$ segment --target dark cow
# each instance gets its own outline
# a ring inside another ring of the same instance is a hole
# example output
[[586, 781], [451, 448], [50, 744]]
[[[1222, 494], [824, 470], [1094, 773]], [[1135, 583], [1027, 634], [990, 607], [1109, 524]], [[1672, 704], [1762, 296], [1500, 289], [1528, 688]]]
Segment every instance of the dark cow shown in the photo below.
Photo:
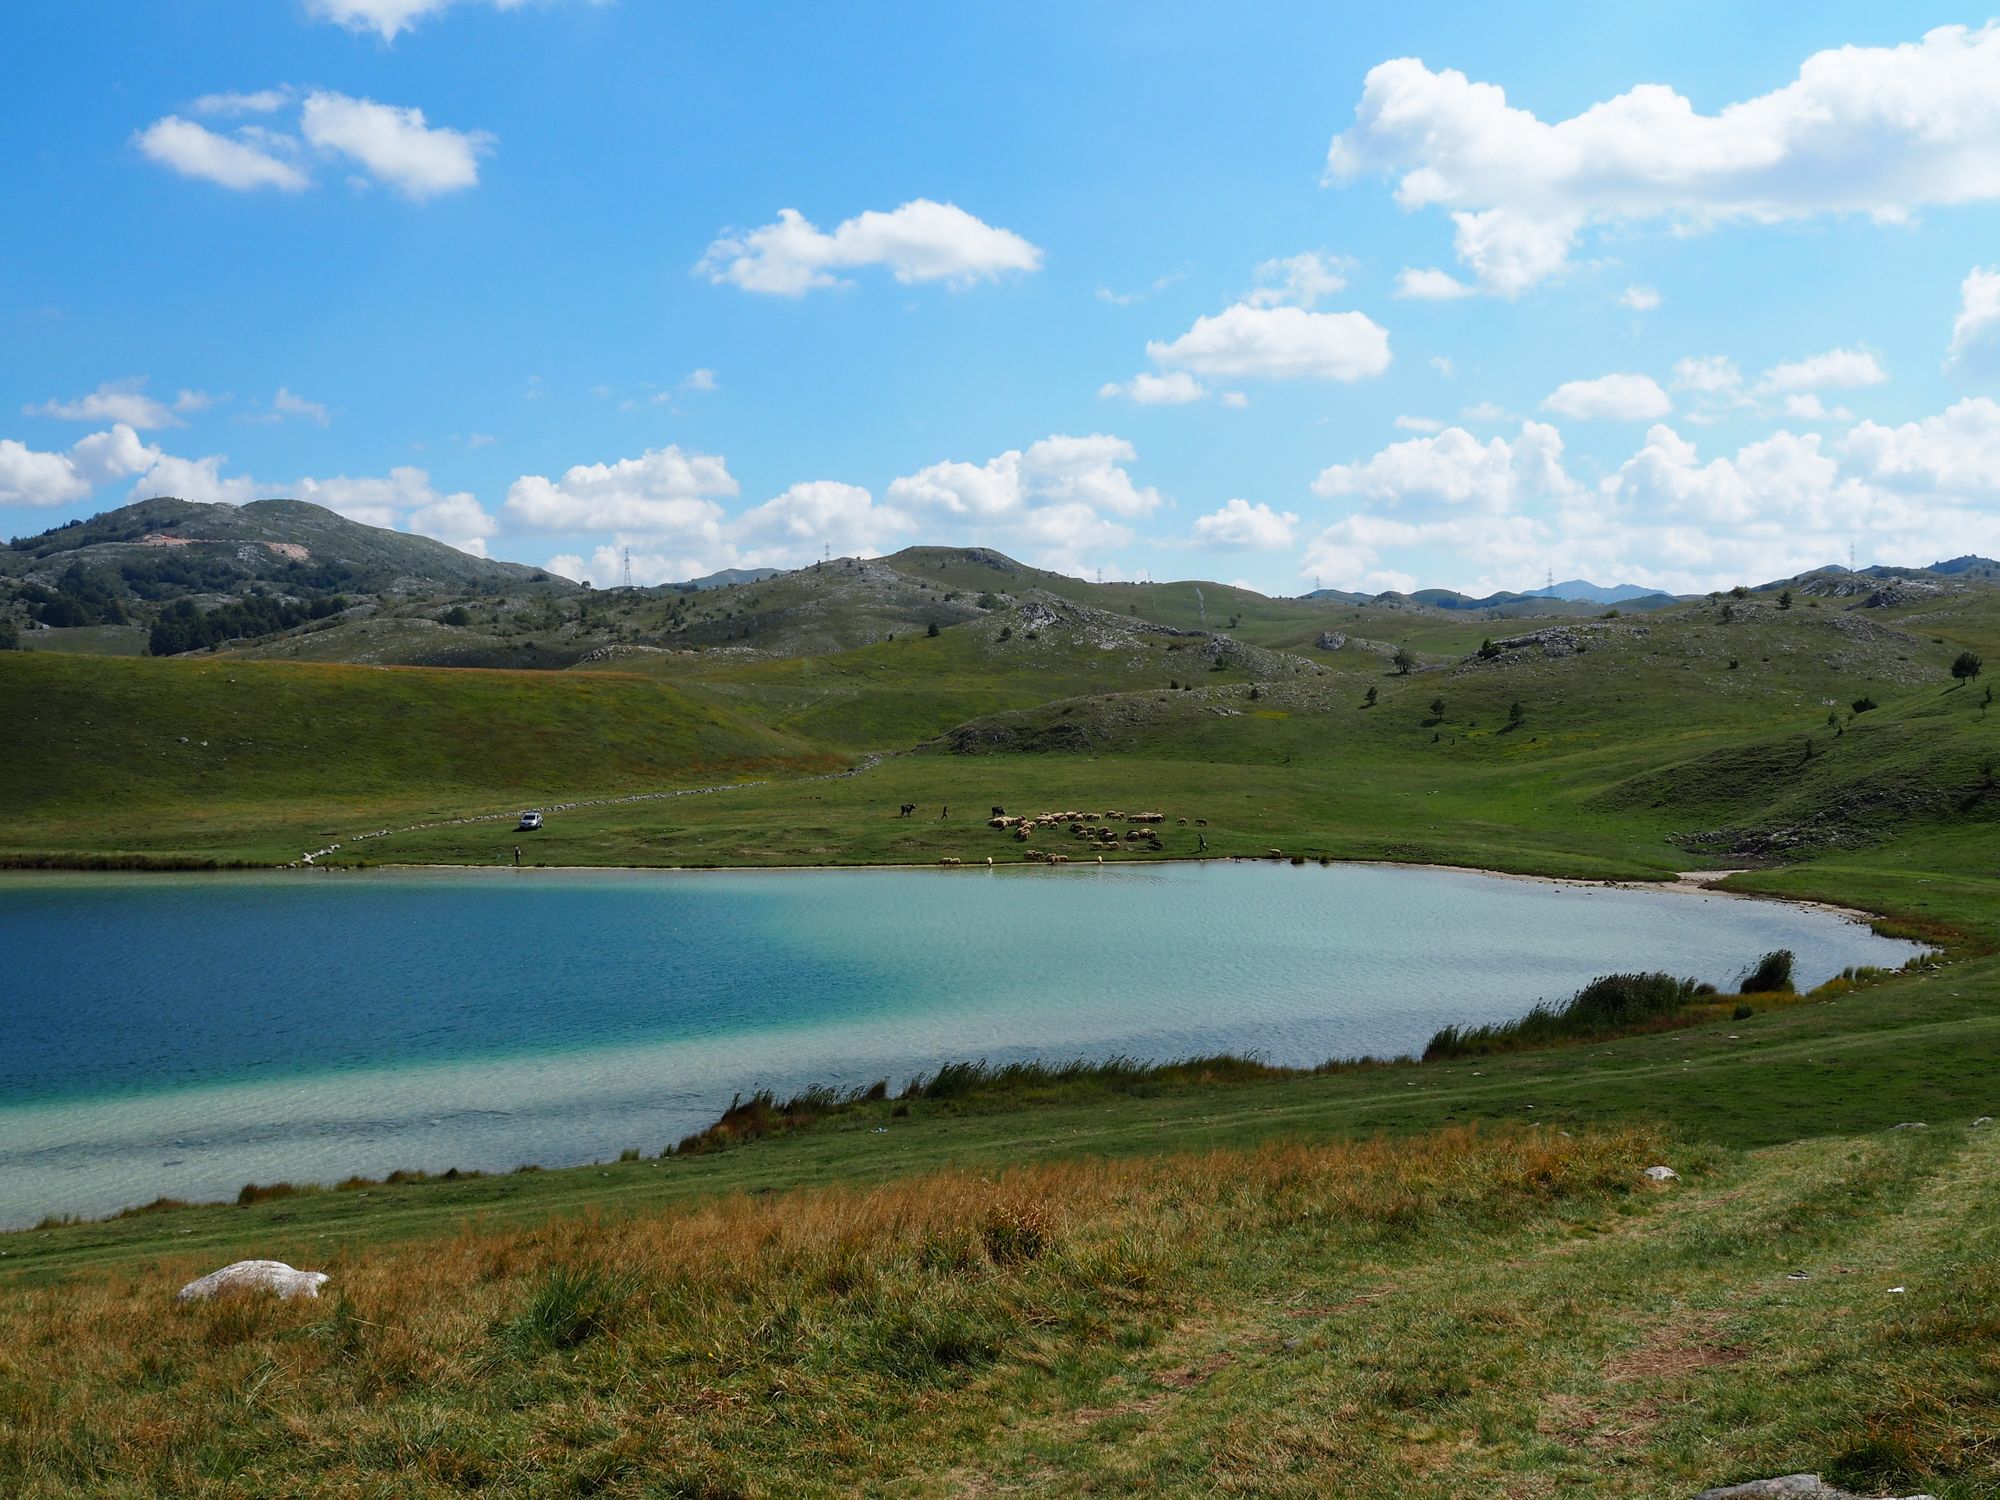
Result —
[[906, 818], [911, 817], [915, 810], [915, 804], [900, 804], [899, 817]]
[[1005, 816], [1005, 812], [1004, 807], [996, 805], [991, 808], [991, 817], [1000, 817]]

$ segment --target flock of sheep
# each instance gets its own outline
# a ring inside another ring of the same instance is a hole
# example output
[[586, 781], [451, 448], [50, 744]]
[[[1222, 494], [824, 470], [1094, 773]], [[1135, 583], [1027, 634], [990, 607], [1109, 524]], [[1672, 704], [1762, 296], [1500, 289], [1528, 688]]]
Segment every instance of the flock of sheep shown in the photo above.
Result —
[[[1123, 847], [1143, 847], [1150, 852], [1163, 851], [1159, 827], [1167, 822], [1167, 815], [1159, 812], [1125, 812], [1113, 809], [1098, 813], [1075, 810], [1042, 813], [1031, 816], [1011, 816], [996, 805], [986, 826], [995, 830], [1010, 831], [1015, 842], [1029, 844], [1038, 830], [1067, 827], [1073, 840], [1086, 852], [1094, 853], [1101, 864], [1105, 852], [1114, 852]], [[1072, 855], [1030, 848], [1023, 852], [1027, 860], [1051, 863], [1068, 863]], [[962, 865], [958, 857], [943, 857], [941, 865]], [[1178, 826], [1187, 826], [1191, 820], [1183, 816], [1174, 820]], [[1110, 823], [1133, 825], [1121, 832]], [[1207, 819], [1193, 819], [1194, 824], [1205, 828]]]

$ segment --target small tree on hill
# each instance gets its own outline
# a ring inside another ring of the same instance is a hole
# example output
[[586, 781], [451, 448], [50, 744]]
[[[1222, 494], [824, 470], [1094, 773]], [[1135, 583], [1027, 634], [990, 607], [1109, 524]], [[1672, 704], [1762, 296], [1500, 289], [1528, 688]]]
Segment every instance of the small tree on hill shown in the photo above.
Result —
[[1398, 675], [1409, 675], [1417, 663], [1416, 656], [1405, 646], [1398, 646], [1392, 657], [1392, 662]]
[[1376, 705], [1378, 698], [1378, 689], [1371, 685], [1366, 691], [1364, 698], [1364, 706], [1371, 707]]
[[1478, 654], [1481, 659], [1489, 660], [1501, 654], [1501, 648], [1494, 643], [1491, 638], [1487, 638], [1482, 641]]
[[1441, 721], [1445, 715], [1446, 707], [1445, 700], [1440, 696], [1433, 699], [1429, 705], [1433, 721]]
[[1982, 658], [1969, 650], [1960, 653], [1951, 665], [1951, 675], [1961, 682], [1968, 682], [1978, 677], [1983, 669]]
[[1510, 706], [1508, 720], [1510, 729], [1520, 726], [1525, 721], [1525, 712], [1524, 705], [1518, 701], [1514, 701]]
[[1791, 590], [1787, 589], [1780, 592], [1777, 603], [1779, 610], [1790, 610], [1794, 604]]
[[927, 638], [936, 638], [940, 635], [940, 630], [938, 625], [934, 620], [928, 624], [927, 633]]

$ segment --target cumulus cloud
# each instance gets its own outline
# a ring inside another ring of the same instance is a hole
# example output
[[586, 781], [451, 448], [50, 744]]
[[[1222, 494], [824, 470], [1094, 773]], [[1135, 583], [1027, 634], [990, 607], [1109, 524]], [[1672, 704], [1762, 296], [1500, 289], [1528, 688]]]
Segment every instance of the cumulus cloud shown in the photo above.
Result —
[[1393, 295], [1399, 298], [1436, 301], [1453, 300], [1475, 295], [1478, 289], [1459, 280], [1443, 270], [1434, 268], [1417, 269], [1405, 268], [1399, 274]]
[[1855, 349], [1836, 349], [1799, 360], [1779, 363], [1768, 370], [1759, 382], [1760, 389], [1767, 393], [1863, 387], [1887, 382], [1888, 375], [1872, 352]]
[[1672, 403], [1666, 392], [1651, 378], [1640, 374], [1619, 373], [1586, 380], [1564, 382], [1542, 402], [1543, 408], [1559, 415], [1581, 420], [1650, 420], [1664, 415], [1671, 410]]
[[[344, 159], [413, 202], [476, 185], [479, 158], [495, 144], [490, 133], [430, 126], [421, 109], [392, 106], [323, 89], [308, 92], [299, 111], [297, 134], [259, 124], [243, 124], [227, 136], [173, 114], [137, 133], [133, 141], [146, 156], [169, 169], [241, 192], [268, 187], [296, 193], [313, 185], [313, 157]], [[204, 95], [191, 108], [213, 115], [271, 114], [293, 102], [290, 89]]]
[[[358, 32], [373, 32], [388, 43], [423, 19], [441, 13], [465, 0], [308, 0], [308, 14]], [[498, 10], [513, 10], [521, 7], [526, 0], [484, 0]]]
[[150, 470], [164, 458], [159, 448], [143, 443], [131, 425], [118, 421], [111, 428], [83, 437], [66, 452], [35, 450], [14, 439], [0, 440], [0, 505], [47, 507], [68, 504], [83, 499], [101, 485]]
[[781, 209], [777, 222], [743, 233], [726, 233], [714, 240], [694, 269], [716, 283], [765, 294], [800, 297], [810, 290], [847, 285], [838, 272], [874, 265], [885, 266], [901, 284], [941, 281], [960, 288], [1010, 272], [1032, 273], [1042, 265], [1042, 251], [1014, 232], [988, 224], [952, 204], [917, 198], [890, 212], [868, 211], [842, 222], [830, 233], [821, 231], [794, 209]]
[[239, 192], [267, 188], [296, 193], [311, 185], [312, 178], [289, 158], [297, 144], [289, 138], [249, 128], [234, 136], [223, 136], [198, 123], [170, 114], [137, 133], [132, 139], [143, 154], [156, 163], [187, 177], [205, 180]]
[[388, 105], [320, 89], [307, 96], [301, 114], [301, 133], [312, 146], [346, 155], [406, 198], [417, 201], [474, 186], [478, 180], [478, 158], [495, 143], [490, 133], [429, 126], [421, 109]]
[[69, 401], [53, 399], [22, 407], [23, 414], [75, 421], [123, 423], [138, 430], [183, 426], [175, 410], [200, 410], [209, 400], [204, 393], [183, 391], [173, 408], [144, 392], [144, 379], [103, 382], [92, 392]]
[[1438, 419], [1411, 415], [1400, 415], [1394, 419], [1394, 426], [1400, 430], [1429, 434], [1441, 432], [1446, 424]]
[[1523, 423], [1516, 438], [1494, 437], [1483, 444], [1462, 428], [1450, 427], [1440, 433], [1390, 444], [1362, 463], [1330, 466], [1321, 472], [1312, 485], [1314, 493], [1326, 499], [1354, 498], [1397, 506], [1464, 508], [1494, 512], [1508, 511], [1533, 498], [1574, 494], [1577, 488], [1562, 465], [1563, 443], [1557, 428], [1532, 421]]
[[1309, 251], [1290, 257], [1265, 261], [1256, 268], [1254, 275], [1257, 286], [1243, 299], [1254, 308], [1287, 305], [1311, 309], [1323, 298], [1346, 287], [1349, 261], [1323, 252]]
[[1712, 457], [1665, 423], [1652, 426], [1635, 452], [1595, 486], [1582, 486], [1563, 471], [1554, 430], [1542, 429], [1537, 443], [1477, 444], [1461, 433], [1391, 446], [1365, 460], [1328, 469], [1317, 489], [1354, 507], [1305, 545], [1303, 570], [1346, 586], [1384, 586], [1380, 580], [1404, 571], [1476, 589], [1523, 586], [1546, 568], [1685, 592], [1776, 576], [1829, 562], [1854, 544], [1866, 559], [1919, 565], [1943, 556], [2000, 548], [2000, 403], [1979, 396], [1932, 416], [1890, 427], [1862, 420], [1837, 437], [1782, 429]]
[[1440, 208], [1451, 214], [1459, 259], [1486, 290], [1513, 296], [1560, 272], [1587, 226], [1659, 221], [1688, 232], [1725, 222], [1777, 223], [1828, 215], [1862, 214], [1882, 222], [1903, 222], [1925, 207], [1989, 201], [2000, 196], [2000, 25], [1938, 27], [1913, 44], [1826, 50], [1806, 58], [1795, 81], [1706, 115], [1669, 86], [1647, 83], [1552, 124], [1508, 103], [1502, 88], [1407, 57], [1381, 63], [1367, 74], [1354, 125], [1333, 139], [1327, 158], [1327, 179], [1344, 184], [1373, 173], [1395, 177], [1397, 202], [1406, 210]]
[[661, 449], [648, 449], [640, 457], [570, 467], [557, 481], [538, 475], [523, 475], [510, 486], [503, 508], [510, 520], [532, 529], [561, 532], [617, 530], [637, 534], [671, 534], [713, 546], [720, 541], [724, 512], [716, 500], [736, 496], [739, 487], [720, 456], [685, 451], [671, 444]]
[[1124, 384], [1109, 382], [1100, 387], [1098, 394], [1102, 398], [1123, 397], [1140, 405], [1174, 405], [1191, 403], [1204, 399], [1209, 393], [1208, 388], [1184, 371], [1174, 371], [1163, 375], [1140, 373]]
[[1129, 543], [1135, 533], [1127, 523], [1151, 513], [1165, 502], [1156, 489], [1136, 483], [1125, 466], [1138, 456], [1130, 442], [1116, 436], [1095, 434], [1087, 436], [1050, 436], [1022, 450], [1010, 450], [982, 464], [945, 461], [892, 481], [886, 494], [890, 505], [921, 520], [927, 531], [940, 522], [964, 540], [1021, 546], [1044, 566], [1077, 569], [1088, 552]]
[[2000, 368], [2000, 266], [1989, 268], [1973, 268], [1961, 284], [1961, 308], [1955, 320], [1945, 367], [1954, 371], [1973, 374], [1989, 373]]
[[1635, 284], [1627, 287], [1616, 299], [1618, 304], [1636, 312], [1647, 312], [1655, 310], [1663, 303], [1660, 293], [1653, 287]]
[[1295, 513], [1274, 511], [1267, 503], [1252, 504], [1242, 498], [1230, 498], [1220, 509], [1197, 518], [1193, 526], [1194, 540], [1199, 544], [1236, 549], [1274, 550], [1292, 546], [1299, 518]]
[[1360, 312], [1317, 312], [1290, 305], [1261, 307], [1239, 302], [1218, 314], [1201, 316], [1183, 335], [1169, 342], [1149, 341], [1146, 352], [1158, 364], [1216, 378], [1289, 379], [1311, 378], [1349, 382], [1382, 374], [1391, 361], [1387, 331]]
[[778, 496], [739, 515], [726, 530], [739, 566], [795, 566], [819, 555], [823, 547], [838, 555], [873, 556], [910, 531], [911, 518], [890, 507], [877, 505], [866, 488], [836, 481], [821, 480], [794, 484]]

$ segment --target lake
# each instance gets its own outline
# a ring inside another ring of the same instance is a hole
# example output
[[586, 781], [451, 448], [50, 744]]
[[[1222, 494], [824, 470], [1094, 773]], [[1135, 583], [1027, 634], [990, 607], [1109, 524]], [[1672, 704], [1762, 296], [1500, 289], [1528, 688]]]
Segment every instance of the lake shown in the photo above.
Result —
[[1919, 951], [1828, 911], [1710, 895], [1569, 885], [1424, 869], [1219, 862], [1049, 868], [747, 872], [421, 871], [153, 877], [19, 876], [0, 880], [0, 1226], [55, 1212], [99, 1214], [154, 1197], [230, 1198], [244, 1182], [596, 1161], [633, 1146], [652, 1154], [714, 1118], [738, 1091], [905, 1079], [950, 1060], [1255, 1053], [1278, 1064], [1418, 1050], [1440, 1025], [1506, 1019], [1606, 972], [1656, 969], [1726, 984], [1766, 950], [1793, 948], [1803, 989], [1858, 963], [1897, 966]]

